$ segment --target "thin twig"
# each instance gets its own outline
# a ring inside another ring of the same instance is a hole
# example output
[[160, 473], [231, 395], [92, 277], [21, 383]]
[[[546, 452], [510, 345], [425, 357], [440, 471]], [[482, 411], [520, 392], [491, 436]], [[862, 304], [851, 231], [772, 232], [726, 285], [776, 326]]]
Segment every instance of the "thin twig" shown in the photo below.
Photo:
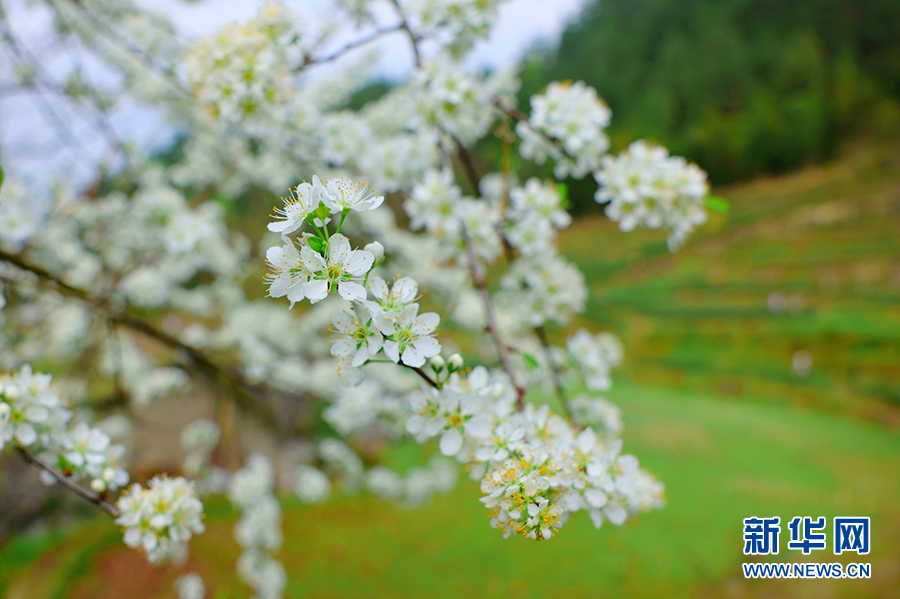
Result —
[[[80, 2], [70, 2], [70, 4], [90, 22], [96, 32], [102, 33], [107, 40], [133, 56], [145, 65], [149, 71], [162, 78], [176, 91], [190, 99], [193, 95], [178, 82], [174, 75], [163, 66], [158, 64], [141, 49], [131, 43], [111, 26], [96, 15]], [[61, 12], [54, 2], [51, 2], [58, 15]]]
[[453, 141], [457, 148], [457, 156], [463, 167], [463, 170], [473, 189], [474, 194], [480, 196], [480, 186], [481, 178], [475, 166], [474, 160], [470, 152], [466, 149], [458, 138], [454, 135], [448, 133]]
[[573, 414], [560, 377], [560, 371], [555, 362], [544, 327], [538, 325], [534, 330], [541, 344], [555, 390], [558, 398], [570, 421], [575, 422]]
[[421, 55], [418, 45], [418, 40], [416, 36], [412, 31], [400, 5], [398, 0], [389, 0], [394, 6], [400, 21], [401, 28], [406, 31], [407, 36], [410, 41], [414, 56], [415, 66], [419, 69], [422, 65]]
[[521, 123], [540, 136], [547, 142], [555, 147], [567, 158], [571, 160], [576, 160], [565, 148], [560, 139], [549, 135], [534, 126], [527, 115], [517, 109], [504, 106], [500, 99], [496, 97], [491, 102], [495, 109], [509, 118]]
[[440, 387], [435, 380], [430, 377], [420, 367], [406, 366], [414, 371], [428, 384], [436, 389], [440, 389]]
[[310, 66], [314, 66], [331, 62], [340, 58], [349, 52], [363, 46], [378, 40], [389, 34], [406, 29], [402, 23], [399, 23], [392, 27], [377, 30], [368, 36], [358, 39], [347, 44], [330, 54], [321, 57], [315, 58], [309, 56], [305, 57], [304, 61], [296, 70], [298, 71]]
[[[38, 109], [51, 127], [56, 130], [58, 136], [77, 146], [78, 150], [71, 153], [76, 157], [84, 162], [91, 154], [79, 137], [75, 135], [55, 109], [52, 103], [48, 100], [40, 86], [36, 84], [35, 89]], [[24, 67], [33, 66], [37, 72], [38, 66], [29, 60], [23, 45], [19, 43], [3, 9], [0, 4], [0, 23], [3, 27], [3, 33], [13, 53]]]
[[89, 502], [93, 503], [113, 517], [117, 517], [119, 513], [118, 509], [99, 495], [80, 486], [64, 475], [24, 448], [18, 446], [18, 451], [25, 461], [48, 473], [56, 479], [63, 487]]
[[470, 275], [481, 296], [485, 311], [485, 318], [488, 331], [494, 341], [500, 358], [501, 364], [517, 394], [516, 406], [518, 411], [524, 410], [524, 389], [517, 384], [515, 374], [508, 355], [507, 346], [504, 342], [496, 322], [493, 307], [481, 267], [477, 260], [471, 238], [464, 222], [460, 221], [462, 235], [468, 260]]

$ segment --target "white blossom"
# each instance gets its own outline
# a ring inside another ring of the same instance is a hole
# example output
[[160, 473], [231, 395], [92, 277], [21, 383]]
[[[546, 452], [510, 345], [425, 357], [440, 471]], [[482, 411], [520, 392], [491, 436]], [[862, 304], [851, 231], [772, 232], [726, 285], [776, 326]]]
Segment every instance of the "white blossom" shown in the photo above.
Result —
[[302, 227], [305, 221], [320, 204], [320, 187], [304, 182], [290, 190], [290, 198], [283, 198], [284, 208], [273, 207], [274, 218], [282, 219], [268, 224], [267, 228], [271, 231], [287, 235]]
[[268, 249], [266, 253], [266, 259], [271, 272], [265, 277], [269, 285], [269, 296], [277, 298], [287, 296], [293, 306], [296, 302], [301, 301], [305, 298], [305, 288], [310, 275], [294, 242], [288, 241], [280, 246], [276, 245]]
[[361, 183], [341, 175], [321, 180], [314, 174], [313, 179], [313, 186], [318, 189], [323, 203], [333, 212], [340, 212], [346, 210], [364, 211], [373, 210], [380, 206], [384, 200], [384, 196], [376, 196], [369, 188], [367, 183]]
[[611, 220], [618, 222], [622, 231], [630, 231], [639, 226], [651, 228], [668, 227], [671, 231], [667, 242], [672, 251], [681, 243], [689, 232], [706, 221], [707, 215], [704, 202], [708, 192], [705, 173], [695, 165], [680, 157], [670, 156], [665, 148], [649, 144], [643, 141], [636, 141], [631, 144], [627, 150], [615, 157], [606, 156], [594, 176], [600, 185], [595, 195], [596, 202], [607, 204], [605, 211]]
[[604, 131], [610, 121], [612, 111], [596, 96], [596, 90], [578, 81], [573, 83], [551, 82], [544, 92], [531, 98], [532, 110], [528, 124], [520, 123], [516, 126], [516, 131], [522, 139], [520, 150], [523, 157], [543, 164], [549, 156], [556, 160], [554, 172], [559, 179], [570, 175], [580, 179], [595, 170], [609, 147], [609, 141]]
[[206, 595], [206, 589], [202, 578], [197, 573], [193, 573], [182, 576], [175, 581], [175, 586], [178, 592], [178, 599], [203, 599]]
[[403, 364], [414, 367], [421, 367], [427, 359], [439, 355], [441, 347], [435, 336], [435, 332], [440, 321], [440, 317], [435, 313], [418, 314], [419, 305], [414, 303], [408, 305], [398, 312], [384, 313], [379, 319], [379, 325], [385, 337], [383, 348], [385, 355], [396, 363], [402, 360]]
[[327, 498], [331, 490], [331, 484], [327, 474], [320, 470], [307, 465], [300, 465], [294, 473], [294, 493], [305, 503], [310, 504], [322, 502]]
[[588, 389], [601, 391], [609, 389], [611, 385], [610, 370], [616, 367], [621, 363], [623, 356], [623, 349], [621, 343], [616, 337], [609, 333], [602, 333], [593, 335], [585, 329], [580, 329], [566, 341], [566, 347], [571, 357], [577, 365]]
[[184, 478], [154, 477], [146, 488], [134, 483], [119, 499], [116, 506], [120, 513], [115, 522], [124, 528], [124, 543], [130, 547], [143, 550], [151, 563], [159, 563], [178, 555], [193, 535], [204, 532], [202, 504], [196, 496], [193, 484]]
[[0, 375], [0, 450], [5, 444], [13, 442], [24, 447], [28, 447], [38, 442], [45, 444], [61, 441], [61, 437], [65, 434], [65, 426], [72, 414], [63, 401], [51, 386], [51, 375], [34, 373], [30, 366], [25, 365], [18, 373]]
[[362, 301], [366, 299], [366, 291], [363, 285], [365, 275], [371, 268], [374, 263], [374, 256], [370, 252], [363, 250], [351, 250], [348, 238], [340, 234], [334, 234], [329, 240], [326, 253], [324, 257], [305, 245], [301, 248], [301, 257], [303, 265], [309, 272], [308, 279], [302, 286], [303, 294], [313, 303], [320, 301], [335, 290], [343, 299], [350, 301]]
[[366, 307], [360, 305], [351, 312], [344, 311], [334, 314], [331, 331], [334, 336], [331, 347], [331, 354], [339, 358], [352, 356], [351, 366], [355, 368], [360, 366], [373, 357], [381, 350], [383, 343], [383, 336], [374, 323]]

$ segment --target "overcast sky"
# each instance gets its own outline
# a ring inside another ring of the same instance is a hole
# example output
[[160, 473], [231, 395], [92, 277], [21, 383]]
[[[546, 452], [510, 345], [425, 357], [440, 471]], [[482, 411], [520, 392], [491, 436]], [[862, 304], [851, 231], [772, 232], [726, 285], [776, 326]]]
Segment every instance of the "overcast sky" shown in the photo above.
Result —
[[[587, 0], [508, 0], [501, 6], [499, 19], [490, 39], [479, 44], [472, 53], [470, 66], [498, 67], [515, 62], [538, 41], [555, 43], [567, 24], [576, 17]], [[144, 4], [158, 8], [171, 16], [186, 37], [205, 35], [228, 23], [247, 20], [265, 0], [213, 0], [196, 4], [185, 3], [179, 0], [144, 0]], [[409, 55], [407, 43], [401, 36], [385, 39], [378, 47], [385, 53], [384, 71], [393, 75], [399, 75], [409, 70]], [[299, 13], [309, 16], [314, 23], [318, 14], [334, 15], [333, 3], [329, 0], [285, 0], [285, 4], [295, 9]], [[391, 10], [385, 10], [383, 24], [396, 22]]]
[[[82, 149], [53, 152], [57, 144], [47, 118], [47, 103], [60, 102], [51, 96], [46, 97], [43, 107], [32, 98], [14, 94], [0, 97], [0, 138], [4, 167], [9, 175], [45, 185], [51, 176], [76, 184], [92, 179], [91, 161], [103, 160], [104, 144], [89, 125], [79, 126], [73, 114], [71, 120], [62, 106], [55, 107], [63, 119], [70, 120]], [[566, 25], [576, 18], [588, 0], [509, 0], [500, 8], [500, 17], [489, 39], [479, 43], [472, 52], [467, 63], [470, 68], [495, 68], [515, 63], [537, 44], [555, 45]], [[191, 38], [208, 34], [228, 23], [245, 21], [255, 13], [264, 0], [210, 0], [194, 3], [177, 0], [138, 0], [171, 16], [182, 37]], [[50, 10], [34, 10], [21, 0], [2, 0], [16, 36], [37, 55], [46, 44]], [[125, 105], [112, 120], [121, 137], [130, 138], [145, 147], [155, 145], [171, 136], [152, 114], [133, 106]], [[392, 78], [403, 78], [412, 68], [408, 41], [400, 35], [390, 35], [372, 45], [380, 50], [381, 60], [375, 74]], [[335, 15], [332, 0], [284, 0], [286, 4], [314, 23], [318, 22], [317, 15]], [[349, 28], [334, 40], [338, 47], [355, 38], [354, 32]], [[5, 48], [0, 63], [6, 73], [15, 62]], [[384, 14], [379, 15], [384, 26], [397, 21], [386, 5]]]

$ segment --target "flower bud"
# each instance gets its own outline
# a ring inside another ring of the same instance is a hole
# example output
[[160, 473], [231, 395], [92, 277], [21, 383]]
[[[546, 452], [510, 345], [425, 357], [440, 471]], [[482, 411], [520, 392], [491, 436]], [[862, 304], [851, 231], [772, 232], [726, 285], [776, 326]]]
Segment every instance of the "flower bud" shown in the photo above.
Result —
[[97, 493], [104, 493], [107, 489], [107, 483], [103, 480], [98, 478], [94, 478], [91, 483], [90, 486], [93, 491]]
[[116, 478], [116, 470], [110, 467], [108, 467], [103, 470], [102, 477], [104, 481], [109, 482]]
[[452, 372], [460, 370], [463, 366], [463, 360], [462, 356], [458, 353], [454, 353], [448, 358], [447, 363], [449, 370]]
[[439, 372], [444, 369], [446, 364], [443, 358], [439, 355], [432, 358], [430, 362], [432, 368], [435, 372]]
[[384, 247], [380, 242], [374, 241], [364, 246], [364, 250], [371, 252], [374, 256], [374, 260], [377, 264], [377, 262], [381, 261], [384, 256]]

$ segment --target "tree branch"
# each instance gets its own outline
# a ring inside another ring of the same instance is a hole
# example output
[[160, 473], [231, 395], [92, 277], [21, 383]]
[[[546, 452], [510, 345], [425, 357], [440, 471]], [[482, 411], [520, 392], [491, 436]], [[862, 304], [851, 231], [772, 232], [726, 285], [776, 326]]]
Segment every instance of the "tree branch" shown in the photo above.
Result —
[[150, 323], [123, 310], [116, 309], [103, 299], [94, 298], [84, 291], [66, 283], [42, 267], [27, 262], [21, 255], [12, 254], [0, 249], [0, 259], [37, 276], [43, 283], [51, 285], [61, 293], [85, 303], [111, 322], [144, 334], [175, 350], [183, 352], [196, 369], [211, 381], [234, 392], [235, 401], [242, 409], [259, 417], [277, 431], [282, 431], [282, 422], [278, 415], [257, 400], [259, 395], [272, 395], [274, 391], [268, 387], [252, 384], [238, 373], [215, 363], [198, 350], [157, 328]]
[[440, 387], [435, 380], [434, 380], [426, 373], [419, 367], [408, 366], [404, 364], [406, 366], [417, 373], [425, 382], [436, 389], [440, 389]]
[[412, 31], [399, 3], [398, 0], [389, 0], [394, 6], [400, 21], [400, 28], [405, 31], [410, 41], [414, 56], [415, 66], [418, 68], [422, 66], [421, 56], [418, 45], [418, 39]]
[[299, 71], [307, 67], [323, 64], [336, 60], [353, 50], [378, 40], [389, 34], [406, 29], [402, 22], [392, 27], [378, 30], [367, 36], [356, 40], [347, 44], [330, 54], [321, 57], [315, 58], [308, 56], [304, 56], [304, 62], [295, 70]]
[[567, 152], [562, 143], [558, 138], [548, 135], [534, 126], [527, 115], [515, 108], [508, 108], [503, 105], [499, 98], [495, 97], [491, 102], [495, 109], [507, 117], [523, 124], [541, 137], [550, 144], [557, 148], [561, 154], [570, 160], [577, 160]]
[[104, 499], [98, 494], [83, 488], [27, 450], [21, 447], [17, 447], [20, 454], [26, 462], [48, 473], [56, 479], [63, 487], [89, 502], [93, 503], [109, 514], [110, 516], [117, 517], [119, 513], [118, 509]]
[[470, 275], [481, 296], [485, 311], [485, 318], [488, 331], [496, 346], [502, 366], [515, 390], [517, 397], [517, 410], [521, 412], [524, 408], [524, 389], [517, 384], [514, 370], [509, 359], [508, 349], [502, 338], [501, 334], [497, 325], [491, 300], [487, 288], [484, 275], [478, 262], [470, 236], [464, 222], [460, 221], [462, 235], [468, 260]]

